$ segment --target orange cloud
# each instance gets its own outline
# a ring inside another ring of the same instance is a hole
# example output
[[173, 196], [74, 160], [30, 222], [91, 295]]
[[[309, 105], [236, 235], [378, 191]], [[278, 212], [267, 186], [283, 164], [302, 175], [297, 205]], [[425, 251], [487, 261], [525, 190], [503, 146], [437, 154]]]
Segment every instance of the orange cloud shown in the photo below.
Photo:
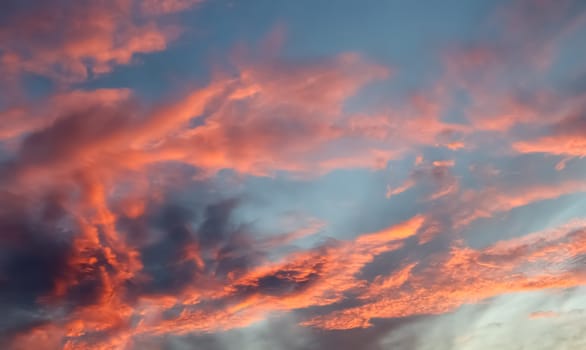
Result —
[[452, 167], [455, 165], [455, 161], [453, 160], [439, 160], [437, 161], [433, 161], [432, 164], [433, 166], [438, 167]]
[[538, 311], [530, 314], [529, 317], [531, 319], [536, 319], [551, 318], [555, 318], [559, 317], [559, 313], [552, 311]]
[[447, 187], [449, 196], [445, 197], [444, 206], [437, 211], [443, 215], [449, 215], [450, 219], [453, 223], [453, 228], [458, 229], [468, 225], [478, 219], [492, 217], [496, 214], [508, 212], [513, 209], [525, 206], [536, 202], [558, 198], [565, 195], [582, 192], [586, 191], [586, 184], [584, 181], [568, 179], [552, 184], [543, 183], [531, 184], [524, 184], [512, 187], [506, 187], [502, 185], [487, 186], [479, 190], [459, 189], [454, 184]]
[[54, 95], [47, 100], [40, 103], [35, 103], [16, 105], [4, 111], [0, 112], [0, 118], [4, 122], [3, 126], [0, 130], [0, 140], [7, 141], [47, 127], [58, 119], [62, 114], [66, 114], [80, 109], [85, 108], [89, 105], [95, 105], [114, 106], [131, 98], [131, 90], [122, 88], [120, 89], [98, 89], [90, 91], [74, 90]]
[[578, 136], [573, 137], [569, 136], [566, 137], [562, 136], [549, 136], [531, 141], [520, 141], [514, 144], [514, 149], [521, 153], [544, 153], [556, 155], [560, 155], [580, 157], [586, 156], [586, 138]]
[[37, 348], [41, 348], [49, 350], [57, 350], [62, 349], [62, 340], [65, 335], [65, 331], [54, 325], [48, 324], [35, 327], [27, 332], [24, 332], [18, 335], [11, 341], [10, 346], [12, 349], [19, 350], [25, 350]]
[[313, 306], [328, 305], [344, 299], [345, 293], [362, 288], [366, 282], [357, 279], [355, 275], [378, 255], [402, 247], [401, 240], [415, 235], [423, 220], [421, 216], [417, 216], [405, 222], [392, 226], [385, 230], [360, 236], [354, 241], [333, 243], [312, 251], [295, 253], [276, 263], [267, 263], [256, 268], [210, 295], [213, 298], [223, 298], [228, 301], [234, 300], [220, 309], [204, 310], [197, 308], [198, 300], [194, 310], [187, 309], [177, 318], [150, 325], [136, 331], [151, 333], [176, 333], [181, 334], [200, 331], [205, 332], [246, 326], [265, 318], [270, 312], [280, 312]]
[[[465, 117], [475, 131], [508, 134], [518, 127], [526, 128], [546, 125], [567, 110], [568, 105], [576, 103], [571, 96], [558, 95], [557, 91], [539, 86], [535, 77], [542, 77], [559, 57], [566, 52], [563, 47], [567, 39], [578, 36], [586, 23], [586, 17], [572, 8], [576, 6], [575, 0], [549, 1], [520, 0], [503, 5], [488, 22], [496, 31], [492, 35], [498, 35], [494, 40], [450, 48], [444, 56], [445, 73], [437, 83], [444, 95], [444, 100], [451, 100], [453, 91], [463, 91], [469, 100], [464, 109]], [[530, 89], [525, 87], [536, 86]]]
[[[182, 161], [214, 172], [228, 167], [240, 172], [266, 175], [276, 170], [322, 173], [335, 168], [362, 166], [374, 167], [379, 159], [384, 162], [392, 156], [390, 152], [375, 144], [359, 146], [358, 150], [350, 146], [340, 149], [333, 145], [342, 143], [346, 132], [341, 122], [343, 115], [341, 109], [344, 102], [366, 84], [374, 80], [387, 78], [388, 72], [384, 67], [373, 64], [354, 54], [348, 54], [320, 62], [297, 65], [278, 61], [242, 67], [239, 79], [232, 81], [230, 92], [222, 99], [217, 100], [217, 106], [200, 127], [180, 132], [178, 137], [166, 139], [152, 151], [162, 155], [173, 155]], [[172, 110], [161, 113], [161, 120], [167, 120], [173, 114]], [[193, 110], [189, 116], [196, 116]], [[368, 152], [370, 157], [363, 157]]]
[[[135, 115], [136, 107], [127, 91], [99, 90], [93, 93], [76, 92], [54, 99], [53, 114], [44, 118], [33, 118], [25, 113], [13, 112], [14, 127], [6, 131], [6, 137], [16, 137], [19, 132], [27, 135], [19, 150], [22, 159], [17, 166], [19, 173], [39, 174], [38, 168], [55, 173], [74, 171], [78, 165], [90, 163], [101, 166], [103, 171], [115, 169], [141, 169], [151, 164], [168, 161], [178, 161], [193, 165], [212, 174], [227, 167], [238, 172], [267, 175], [274, 171], [285, 171], [320, 174], [338, 168], [366, 167], [381, 168], [397, 153], [381, 142], [369, 142], [367, 134], [354, 141], [348, 139], [356, 133], [344, 126], [342, 108], [345, 101], [371, 80], [384, 79], [389, 74], [386, 68], [369, 62], [354, 54], [346, 54], [322, 62], [299, 64], [276, 61], [262, 65], [243, 67], [240, 76], [235, 79], [219, 78], [203, 88], [195, 90], [176, 101], [158, 106], [146, 115]], [[189, 121], [202, 115], [208, 113], [202, 126], [187, 128]], [[66, 138], [63, 134], [73, 135]]]
[[[294, 310], [335, 309], [308, 319], [301, 324], [328, 329], [369, 328], [373, 319], [444, 313], [503, 294], [531, 290], [574, 287], [586, 283], [586, 277], [576, 262], [586, 251], [584, 223], [579, 221], [560, 228], [475, 249], [455, 241], [449, 252], [407, 257], [392, 273], [369, 278], [367, 269], [386, 253], [401, 255], [404, 247], [429, 248], [439, 231], [456, 232], [480, 218], [488, 218], [535, 202], [586, 191], [584, 180], [566, 180], [552, 183], [493, 184], [481, 189], [465, 189], [455, 174], [455, 160], [424, 161], [421, 148], [428, 146], [473, 151], [475, 137], [485, 132], [515, 135], [516, 128], [538, 137], [515, 140], [512, 148], [521, 153], [545, 153], [574, 157], [584, 157], [584, 117], [560, 118], [581, 104], [546, 91], [521, 96], [499, 86], [499, 80], [514, 68], [503, 64], [503, 57], [521, 58], [535, 52], [541, 55], [529, 64], [532, 71], [547, 68], [552, 56], [529, 43], [518, 51], [489, 46], [458, 51], [448, 58], [445, 81], [426, 92], [417, 92], [397, 106], [390, 105], [374, 113], [347, 113], [345, 104], [370, 83], [390, 78], [390, 69], [353, 52], [315, 60], [284, 60], [274, 56], [258, 59], [235, 58], [233, 75], [216, 74], [208, 84], [145, 111], [126, 88], [64, 92], [37, 104], [13, 106], [1, 113], [0, 141], [5, 142], [8, 161], [0, 165], [0, 242], [21, 266], [31, 260], [39, 267], [29, 302], [41, 309], [31, 325], [10, 339], [10, 348], [112, 349], [130, 347], [137, 337], [217, 331], [245, 327], [273, 315]], [[316, 248], [301, 252], [288, 244], [322, 231], [326, 223], [312, 219], [283, 234], [263, 239], [252, 238], [245, 227], [227, 228], [231, 203], [203, 210], [203, 224], [180, 209], [167, 207], [166, 189], [184, 190], [195, 175], [201, 181], [227, 168], [246, 175], [268, 176], [284, 171], [290, 175], [317, 176], [337, 169], [384, 168], [390, 160], [417, 153], [416, 167], [403, 184], [386, 192], [390, 197], [416, 186], [424, 187], [426, 212], [384, 229], [347, 240], [328, 240]], [[80, 81], [132, 62], [136, 54], [162, 51], [178, 34], [177, 28], [163, 26], [156, 17], [186, 10], [201, 1], [188, 0], [144, 1], [110, 0], [105, 2], [68, 4], [62, 14], [47, 8], [15, 15], [13, 28], [0, 30], [0, 39], [8, 44], [0, 57], [5, 72], [33, 72], [68, 82]], [[473, 102], [466, 112], [469, 124], [451, 123], [442, 118], [452, 102], [449, 89], [465, 87]], [[547, 17], [513, 20], [514, 38], [523, 38]], [[11, 293], [25, 283], [8, 267], [0, 282]], [[273, 258], [272, 251], [287, 245], [286, 255]], [[266, 45], [273, 51], [279, 36]], [[80, 29], [61, 33], [56, 27]]]
[[446, 256], [439, 255], [430, 258], [428, 267], [410, 264], [390, 276], [377, 279], [371, 283], [368, 290], [362, 298], [365, 302], [361, 306], [335, 311], [327, 315], [316, 317], [303, 323], [304, 325], [328, 329], [346, 329], [371, 326], [371, 320], [375, 318], [394, 318], [425, 314], [434, 314], [450, 312], [467, 303], [475, 303], [498, 295], [523, 291], [574, 287], [586, 283], [586, 275], [576, 270], [574, 259], [584, 253], [584, 242], [586, 235], [583, 221], [577, 221], [555, 230], [537, 233], [524, 238], [501, 242], [480, 251], [461, 246], [453, 247], [451, 252]]
[[513, 148], [520, 153], [543, 153], [563, 156], [576, 157], [582, 157], [586, 156], [586, 133], [583, 132], [586, 130], [586, 118], [584, 117], [582, 108], [578, 108], [572, 115], [568, 116], [553, 124], [549, 128], [547, 136], [540, 137], [535, 139], [525, 140], [519, 141], [513, 144]]
[[[133, 12], [135, 2], [131, 0], [108, 0], [99, 2], [83, 1], [69, 3], [65, 6], [44, 6], [26, 7], [12, 16], [0, 32], [0, 39], [3, 43], [4, 50], [2, 57], [4, 74], [31, 72], [68, 82], [74, 82], [84, 80], [93, 75], [108, 73], [117, 65], [129, 64], [136, 54], [160, 51], [165, 49], [170, 41], [177, 37], [178, 29], [172, 26], [162, 26], [152, 19], [145, 21], [137, 21]], [[146, 1], [143, 5], [150, 14], [183, 10], [190, 6], [187, 1], [170, 1], [156, 5]]]
[[203, 2], [203, 0], [145, 0], [140, 3], [142, 11], [146, 13], [146, 14], [155, 15], [165, 14], [183, 11]]

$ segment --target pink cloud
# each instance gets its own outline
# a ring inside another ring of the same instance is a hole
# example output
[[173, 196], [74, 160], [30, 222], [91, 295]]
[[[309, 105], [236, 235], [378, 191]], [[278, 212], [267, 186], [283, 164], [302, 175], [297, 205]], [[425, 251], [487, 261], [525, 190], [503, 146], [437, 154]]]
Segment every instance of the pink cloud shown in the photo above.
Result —
[[[488, 298], [503, 294], [532, 290], [567, 288], [586, 284], [586, 276], [581, 272], [573, 271], [572, 260], [583, 253], [584, 223], [579, 221], [551, 231], [537, 233], [521, 239], [500, 242], [483, 250], [476, 250], [461, 246], [455, 246], [447, 256], [432, 257], [430, 266], [408, 265], [393, 274], [374, 280], [363, 297], [365, 305], [336, 311], [330, 314], [316, 317], [302, 324], [327, 329], [347, 329], [372, 326], [370, 321], [375, 318], [394, 318], [425, 314], [436, 314], [450, 312], [467, 303], [476, 303]], [[559, 252], [569, 248], [568, 254], [559, 256]], [[547, 271], [540, 268], [543, 264], [551, 266]]]
[[[20, 11], [8, 19], [10, 23], [0, 30], [0, 40], [3, 44], [4, 50], [2, 56], [4, 74], [18, 74], [22, 72], [30, 72], [50, 77], [65, 82], [76, 82], [84, 80], [93, 75], [108, 73], [117, 66], [129, 64], [137, 54], [161, 51], [167, 48], [169, 42], [175, 39], [180, 32], [176, 26], [161, 25], [154, 19], [139, 21], [135, 20], [134, 8], [135, 4], [133, 0], [108, 0], [103, 2], [81, 1], [68, 3], [65, 7], [46, 6], [42, 5]], [[151, 9], [160, 11], [173, 9], [177, 11], [187, 8], [188, 3], [184, 7], [172, 6], [170, 2]]]

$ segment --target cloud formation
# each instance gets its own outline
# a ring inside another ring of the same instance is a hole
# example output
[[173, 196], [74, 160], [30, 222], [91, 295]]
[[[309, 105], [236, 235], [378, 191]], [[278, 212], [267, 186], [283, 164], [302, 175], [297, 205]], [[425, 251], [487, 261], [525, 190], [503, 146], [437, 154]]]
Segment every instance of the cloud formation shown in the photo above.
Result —
[[[0, 30], [1, 87], [11, 87], [0, 103], [0, 314], [0, 347], [11, 349], [119, 349], [248, 348], [319, 349], [323, 348], [484, 349], [488, 346], [580, 346], [585, 303], [580, 293], [586, 284], [586, 221], [582, 208], [586, 204], [584, 91], [576, 88], [575, 76], [585, 68], [576, 62], [584, 45], [573, 43], [586, 29], [586, 8], [578, 1], [517, 1], [495, 8], [468, 36], [454, 35], [450, 40], [412, 44], [428, 48], [413, 67], [370, 47], [372, 36], [360, 30], [365, 46], [337, 47], [335, 40], [310, 49], [296, 46], [306, 33], [288, 22], [261, 38], [248, 38], [259, 29], [243, 19], [211, 24], [205, 16], [231, 15], [243, 9], [232, 2], [107, 0], [38, 4], [10, 1], [3, 5]], [[186, 74], [161, 83], [173, 91], [148, 94], [128, 70], [165, 75], [168, 68], [139, 59], [159, 52]], [[187, 70], [178, 56], [194, 58], [194, 65], [204, 65], [204, 54], [216, 57], [201, 76]], [[207, 29], [194, 44], [180, 35], [195, 23]], [[539, 339], [544, 330], [558, 326], [557, 338]], [[525, 338], [498, 345], [500, 339], [514, 339], [517, 326]], [[531, 302], [510, 305], [526, 296]], [[470, 13], [455, 13], [469, 20]]]
[[89, 1], [71, 2], [63, 1], [58, 4], [34, 4], [26, 2], [10, 1], [2, 5], [11, 10], [4, 17], [0, 38], [3, 48], [1, 57], [3, 74], [33, 73], [69, 82], [75, 82], [112, 71], [116, 66], [129, 64], [137, 54], [143, 54], [165, 50], [170, 42], [179, 36], [180, 28], [175, 25], [162, 25], [157, 21], [156, 16], [186, 9], [197, 3], [192, 1], [142, 2], [130, 0], [110, 0], [98, 2]]

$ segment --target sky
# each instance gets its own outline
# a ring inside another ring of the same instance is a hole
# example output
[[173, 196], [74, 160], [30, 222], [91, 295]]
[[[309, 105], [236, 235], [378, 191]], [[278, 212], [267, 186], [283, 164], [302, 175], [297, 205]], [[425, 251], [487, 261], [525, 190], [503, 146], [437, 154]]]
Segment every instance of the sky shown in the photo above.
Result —
[[354, 349], [377, 350], [573, 350], [586, 348], [586, 2], [581, 0], [455, 0], [433, 1], [367, 0], [3, 0], [0, 5], [0, 340], [1, 349], [193, 350]]

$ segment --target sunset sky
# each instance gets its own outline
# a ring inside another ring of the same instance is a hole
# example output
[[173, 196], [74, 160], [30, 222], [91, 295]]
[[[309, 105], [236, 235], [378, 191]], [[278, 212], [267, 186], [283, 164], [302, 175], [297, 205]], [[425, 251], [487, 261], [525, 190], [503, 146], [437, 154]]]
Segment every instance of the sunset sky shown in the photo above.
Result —
[[586, 350], [586, 1], [575, 0], [1, 0], [0, 5], [0, 349], [15, 350], [232, 350], [388, 350]]

